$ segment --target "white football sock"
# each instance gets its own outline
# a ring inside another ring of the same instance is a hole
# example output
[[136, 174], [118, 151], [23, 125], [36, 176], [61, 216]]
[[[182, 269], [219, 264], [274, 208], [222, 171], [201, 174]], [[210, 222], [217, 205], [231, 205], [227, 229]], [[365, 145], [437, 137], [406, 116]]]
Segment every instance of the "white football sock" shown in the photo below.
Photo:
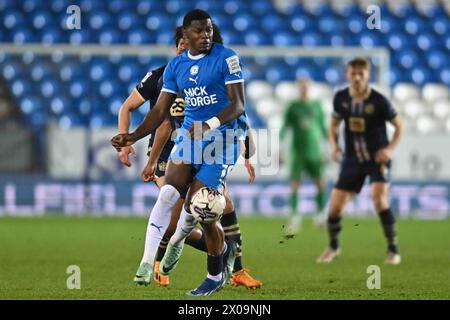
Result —
[[212, 275], [208, 273], [207, 275], [207, 279], [208, 278], [215, 281], [220, 281], [222, 278], [222, 272], [217, 275]]
[[180, 197], [179, 193], [172, 185], [164, 185], [161, 189], [156, 203], [153, 208], [149, 218], [146, 235], [144, 254], [141, 263], [146, 262], [153, 265], [154, 260], [161, 240], [170, 222], [172, 210], [173, 207]]
[[178, 246], [183, 245], [186, 238], [196, 226], [197, 222], [194, 217], [185, 210], [184, 205], [183, 208], [180, 214], [180, 217], [178, 221], [176, 230], [173, 236], [171, 237], [170, 242], [173, 246]]

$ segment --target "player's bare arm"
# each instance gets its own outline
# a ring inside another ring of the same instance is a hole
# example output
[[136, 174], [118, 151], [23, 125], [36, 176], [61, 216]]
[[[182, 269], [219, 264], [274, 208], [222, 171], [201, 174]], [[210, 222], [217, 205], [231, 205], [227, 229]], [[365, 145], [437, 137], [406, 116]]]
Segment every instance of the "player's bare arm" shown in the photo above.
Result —
[[243, 114], [245, 110], [244, 107], [245, 102], [244, 93], [244, 87], [243, 83], [234, 83], [226, 85], [227, 94], [229, 99], [231, 102], [226, 108], [215, 117], [207, 121], [202, 123], [201, 132], [197, 133], [199, 135], [194, 137], [194, 122], [191, 126], [189, 130], [190, 136], [200, 140], [204, 132], [211, 129], [215, 129], [224, 124], [230, 122]]
[[169, 118], [167, 116], [162, 123], [156, 131], [154, 140], [153, 145], [150, 152], [148, 161], [141, 174], [142, 178], [143, 178], [144, 182], [154, 181], [157, 177], [155, 177], [156, 166], [159, 158], [164, 147], [167, 142], [170, 138], [172, 131], [172, 126]]
[[118, 150], [125, 146], [129, 146], [135, 143], [135, 142], [148, 135], [154, 130], [161, 125], [167, 115], [168, 115], [170, 107], [176, 98], [176, 94], [170, 93], [163, 90], [160, 95], [154, 108], [152, 108], [143, 121], [133, 133], [129, 134], [124, 133], [114, 136], [111, 140], [111, 144]]
[[403, 133], [403, 124], [399, 116], [396, 116], [395, 118], [391, 120], [391, 124], [393, 125], [395, 130], [391, 141], [385, 148], [378, 150], [375, 156], [375, 161], [378, 163], [385, 163], [389, 161], [392, 157], [394, 151], [401, 139], [401, 137]]
[[[119, 133], [128, 133], [129, 128], [131, 119], [131, 113], [142, 105], [146, 101], [139, 93], [135, 88], [122, 105], [119, 110], [118, 119], [118, 127]], [[129, 146], [121, 148], [119, 155], [120, 162], [129, 167], [132, 165], [129, 159], [129, 155], [135, 156], [135, 151], [133, 147]]]
[[339, 129], [338, 131], [341, 121], [341, 120], [335, 117], [332, 117], [331, 123], [328, 132], [328, 137], [332, 152], [332, 157], [333, 161], [338, 161], [338, 157], [339, 158], [342, 151], [339, 146], [338, 144], [338, 140], [339, 134], [338, 136]]

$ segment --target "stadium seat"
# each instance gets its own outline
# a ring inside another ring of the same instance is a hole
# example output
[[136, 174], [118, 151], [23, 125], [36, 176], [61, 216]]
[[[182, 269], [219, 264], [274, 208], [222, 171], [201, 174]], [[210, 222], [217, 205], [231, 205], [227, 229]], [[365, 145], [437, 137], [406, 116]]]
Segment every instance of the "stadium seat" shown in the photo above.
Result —
[[311, 82], [309, 95], [311, 99], [319, 99], [319, 100], [328, 98], [332, 98], [333, 94], [333, 90], [327, 83]]
[[447, 64], [448, 64], [448, 55], [444, 54], [442, 51], [438, 50], [433, 50], [428, 53], [428, 54], [426, 58], [427, 60], [427, 65], [432, 69], [437, 71], [439, 70]]
[[[221, 29], [226, 44], [251, 46], [274, 45], [281, 47], [298, 45], [305, 46], [331, 45], [336, 47], [349, 45], [369, 48], [377, 46], [387, 47], [391, 53], [390, 79], [394, 89], [394, 100], [406, 108], [409, 100], [421, 100], [435, 117], [445, 114], [443, 105], [448, 96], [444, 91], [450, 86], [450, 69], [448, 58], [450, 51], [450, 19], [444, 3], [436, 1], [380, 1], [382, 24], [382, 30], [367, 30], [366, 23], [367, 16], [366, 9], [370, 1], [342, 0], [296, 2], [283, 8], [270, 0], [253, 1], [221, 0], [213, 1], [201, 0], [196, 2], [197, 7], [208, 10]], [[56, 0], [49, 3], [40, 0], [14, 1], [0, 0], [0, 42], [53, 44], [58, 43], [75, 45], [93, 43], [102, 45], [117, 44], [172, 44], [173, 28], [180, 23], [184, 12], [192, 8], [192, 2], [181, 0], [138, 0], [134, 1], [118, 0], [105, 1], [81, 0], [80, 4], [83, 14], [81, 30], [67, 30], [66, 24], [67, 14], [65, 10], [70, 3], [66, 0]], [[74, 108], [87, 92], [100, 95], [113, 87], [118, 93], [126, 95], [144, 75], [146, 70], [158, 67], [167, 62], [167, 58], [143, 56], [131, 59], [108, 58], [85, 55], [81, 58], [57, 52], [44, 59], [34, 54], [21, 55], [0, 62], [0, 73], [7, 81], [12, 92], [20, 103], [25, 99], [28, 84], [33, 81], [40, 83], [32, 94], [42, 96], [40, 103], [50, 105], [59, 80], [61, 89], [68, 100], [68, 111]], [[292, 81], [298, 77], [307, 76], [335, 87], [344, 81], [341, 67], [332, 62], [320, 63], [311, 59], [288, 58], [281, 59], [266, 57], [242, 58], [248, 89], [255, 79], [269, 81], [274, 87], [281, 81]], [[81, 112], [71, 112], [70, 123], [78, 123], [75, 115]], [[114, 78], [111, 84], [101, 84], [109, 77]], [[94, 123], [108, 123], [109, 111], [107, 117]], [[441, 83], [441, 89], [431, 89], [435, 83]], [[405, 82], [409, 83], [410, 89], [401, 89]], [[417, 88], [422, 88], [422, 95], [417, 95]], [[256, 99], [256, 95], [248, 94], [250, 99]]]
[[268, 119], [272, 117], [276, 114], [281, 112], [281, 110], [279, 106], [280, 102], [277, 100], [273, 98], [267, 98], [265, 99], [259, 100], [256, 104], [256, 110], [259, 115], [263, 117], [262, 118], [267, 120]]
[[419, 88], [413, 84], [409, 83], [399, 83], [393, 87], [393, 98], [401, 103], [411, 99], [420, 99], [421, 96]]
[[450, 86], [450, 67], [444, 67], [440, 72], [440, 80], [445, 84], [448, 86]]
[[404, 114], [410, 119], [414, 119], [425, 112], [426, 110], [424, 105], [422, 101], [418, 99], [411, 99], [409, 100], [404, 102]]
[[422, 96], [424, 100], [428, 103], [432, 103], [438, 100], [446, 99], [450, 98], [450, 92], [449, 88], [445, 85], [440, 84], [436, 83], [427, 83], [422, 89]]
[[277, 99], [284, 104], [297, 98], [298, 98], [298, 91], [299, 91], [298, 87], [296, 83], [291, 81], [281, 81], [276, 85], [275, 90], [275, 98]]
[[431, 132], [436, 130], [436, 121], [435, 121], [431, 118], [427, 116], [421, 116], [417, 119], [416, 124], [416, 129], [419, 133], [424, 134]]
[[450, 116], [450, 98], [446, 98], [448, 99], [441, 99], [434, 101], [433, 106], [433, 114], [436, 119], [445, 119]]
[[445, 128], [447, 133], [450, 133], [450, 119], [447, 119], [446, 123], [445, 124]]
[[273, 89], [272, 85], [271, 85], [265, 81], [261, 81], [255, 80], [256, 81], [251, 81], [246, 87], [246, 92], [247, 94], [253, 101], [257, 102], [261, 100], [265, 100], [267, 98], [271, 97], [273, 94]]

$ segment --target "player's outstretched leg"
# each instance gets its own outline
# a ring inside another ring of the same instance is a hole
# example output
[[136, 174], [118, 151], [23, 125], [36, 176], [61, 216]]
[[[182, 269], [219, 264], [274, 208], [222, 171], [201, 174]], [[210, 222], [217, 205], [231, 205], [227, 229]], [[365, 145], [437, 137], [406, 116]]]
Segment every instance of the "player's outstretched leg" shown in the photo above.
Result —
[[258, 280], [253, 278], [249, 273], [249, 269], [243, 268], [242, 261], [242, 241], [240, 227], [238, 223], [237, 216], [232, 202], [228, 195], [225, 193], [227, 201], [227, 205], [225, 209], [225, 212], [221, 219], [221, 224], [224, 230], [225, 236], [226, 239], [235, 243], [236, 247], [236, 255], [233, 267], [233, 273], [230, 280], [230, 284], [234, 286], [241, 286], [245, 287], [249, 289], [255, 289], [261, 287], [262, 282]]
[[[317, 212], [313, 219], [314, 225], [318, 228], [322, 229], [326, 229], [327, 224], [326, 203], [326, 182], [320, 175], [319, 177], [314, 179], [315, 185], [316, 185], [317, 193], [315, 201], [316, 201]], [[321, 164], [316, 165], [321, 167]]]
[[[167, 248], [170, 238], [175, 231], [182, 207], [183, 207], [184, 199], [180, 198], [175, 205], [172, 210], [171, 219], [168, 227], [159, 245], [157, 252], [153, 269], [153, 279], [157, 285], [162, 286], [167, 286], [171, 283], [168, 275], [161, 274], [159, 271], [160, 267], [160, 263], [163, 258]], [[157, 181], [161, 183], [160, 187], [165, 183], [165, 179], [166, 178], [162, 177]]]
[[300, 180], [292, 180], [291, 183], [290, 206], [291, 211], [289, 221], [287, 226], [285, 230], [285, 236], [291, 236], [295, 235], [300, 231], [302, 220], [302, 216], [298, 209], [298, 190], [300, 186]]
[[134, 278], [134, 282], [139, 285], [147, 285], [151, 282], [154, 264], [155, 256], [162, 238], [165, 233], [170, 222], [172, 209], [180, 197], [180, 193], [177, 189], [182, 190], [187, 187], [190, 177], [191, 165], [185, 164], [173, 164], [172, 161], [169, 161], [166, 173], [166, 183], [160, 190], [157, 201], [152, 210], [148, 223], [146, 235], [144, 253], [139, 267]]
[[[208, 249], [207, 262], [208, 273], [206, 278], [199, 287], [189, 292], [188, 295], [196, 296], [201, 295], [208, 295], [221, 289], [226, 282], [226, 278], [224, 274], [224, 256], [227, 252], [227, 245], [225, 242], [224, 232], [219, 222], [214, 222], [210, 223], [201, 223], [204, 231]], [[189, 205], [192, 198], [200, 188], [206, 187], [204, 183], [198, 179], [195, 179], [191, 185], [185, 203], [185, 209], [189, 209]], [[202, 176], [200, 170], [199, 175]]]
[[159, 270], [161, 274], [166, 275], [170, 274], [176, 267], [178, 263], [181, 256], [186, 238], [196, 226], [197, 222], [193, 216], [183, 208], [180, 214], [176, 230], [170, 240], [165, 253], [164, 257], [161, 262]]
[[341, 225], [341, 213], [347, 203], [352, 197], [353, 193], [346, 191], [334, 188], [331, 195], [330, 206], [330, 211], [329, 216], [327, 222], [327, 227], [329, 238], [329, 245], [321, 255], [317, 258], [316, 263], [329, 263], [333, 261], [336, 257], [340, 255], [339, 239], [338, 238], [340, 232], [342, 228]]
[[389, 206], [388, 197], [389, 184], [385, 182], [372, 182], [372, 198], [376, 209], [378, 213], [383, 230], [385, 236], [387, 241], [387, 256], [384, 263], [388, 264], [397, 265], [401, 263], [401, 257], [398, 252], [397, 243], [396, 231], [395, 226], [395, 218]]

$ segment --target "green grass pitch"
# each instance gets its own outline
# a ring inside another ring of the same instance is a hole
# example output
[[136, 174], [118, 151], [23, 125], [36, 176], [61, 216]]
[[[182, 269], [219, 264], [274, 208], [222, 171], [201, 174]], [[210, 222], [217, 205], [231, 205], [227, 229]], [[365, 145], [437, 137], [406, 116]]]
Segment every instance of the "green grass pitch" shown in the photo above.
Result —
[[[341, 237], [342, 255], [330, 265], [316, 265], [315, 260], [327, 244], [326, 232], [315, 229], [309, 219], [304, 220], [302, 232], [294, 238], [287, 240], [282, 238], [283, 219], [256, 217], [242, 217], [240, 221], [244, 244], [243, 262], [253, 275], [264, 282], [263, 288], [256, 290], [227, 286], [219, 292], [205, 299], [421, 299], [450, 299], [450, 220], [436, 221], [398, 220], [399, 246], [404, 261], [398, 266], [387, 266], [383, 264], [385, 253], [385, 242], [377, 218], [354, 219], [345, 217]], [[141, 218], [69, 218], [65, 217], [13, 218], [0, 218], [0, 299], [189, 299], [184, 293], [200, 284], [206, 274], [206, 255], [187, 246], [178, 267], [170, 278], [171, 286], [163, 288], [152, 285], [145, 287], [136, 287], [132, 280], [141, 257], [147, 221]], [[369, 290], [366, 285], [368, 265], [379, 265], [381, 269], [381, 290]], [[81, 269], [81, 290], [68, 290], [65, 284], [70, 275], [65, 272], [69, 265], [78, 265]]]

